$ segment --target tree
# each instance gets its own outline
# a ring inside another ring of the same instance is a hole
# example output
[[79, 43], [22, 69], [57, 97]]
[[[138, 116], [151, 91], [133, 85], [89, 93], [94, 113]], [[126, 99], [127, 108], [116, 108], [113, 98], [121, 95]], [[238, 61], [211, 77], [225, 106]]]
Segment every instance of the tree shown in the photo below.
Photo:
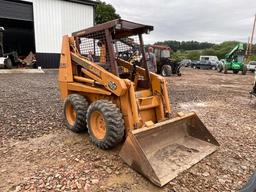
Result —
[[96, 19], [95, 17], [96, 24], [99, 24], [116, 19], [120, 19], [121, 18], [119, 14], [117, 14], [115, 9], [111, 4], [107, 4], [106, 2], [99, 1], [99, 2], [96, 8]]
[[252, 55], [254, 56], [251, 56], [251, 59], [250, 57], [251, 61], [256, 61], [256, 55]]
[[[228, 53], [240, 42], [236, 41], [225, 41], [219, 44], [215, 44], [206, 42], [188, 41], [178, 41], [170, 40], [172, 41], [168, 41], [158, 42], [154, 44], [163, 44], [172, 48], [174, 52], [171, 57], [172, 57], [179, 60], [185, 59], [198, 60], [201, 54], [202, 55], [212, 55], [216, 56], [220, 59], [224, 59], [226, 54]], [[252, 53], [251, 60], [256, 60], [256, 44], [255, 46], [254, 44]], [[246, 50], [246, 45], [244, 42], [244, 47]]]
[[198, 60], [200, 56], [201, 52], [200, 54], [200, 51], [189, 51], [189, 53], [187, 55], [187, 59], [196, 60]]
[[184, 51], [189, 50], [199, 50], [213, 47], [216, 44], [205, 42], [189, 41], [181, 41], [183, 42], [172, 40], [166, 40], [168, 41], [158, 42], [154, 44], [165, 45], [166, 45], [170, 47], [173, 51], [184, 50]]
[[226, 41], [222, 43], [214, 46], [213, 49], [215, 51], [214, 55], [218, 56], [219, 59], [221, 59], [225, 58], [225, 55], [231, 51], [239, 42], [237, 41]]
[[207, 49], [205, 49], [202, 53], [202, 55], [217, 55], [217, 51], [211, 48]]
[[164, 45], [169, 47], [175, 52], [180, 49], [180, 42], [179, 41], [171, 40], [167, 40], [169, 41], [157, 42], [156, 41], [155, 45]]

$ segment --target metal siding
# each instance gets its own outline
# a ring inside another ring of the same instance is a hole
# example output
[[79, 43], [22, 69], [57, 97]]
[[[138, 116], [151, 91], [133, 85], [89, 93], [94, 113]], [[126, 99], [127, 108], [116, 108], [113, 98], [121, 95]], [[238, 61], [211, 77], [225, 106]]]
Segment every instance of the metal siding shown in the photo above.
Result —
[[33, 21], [33, 10], [32, 5], [31, 3], [10, 1], [2, 0], [0, 0], [0, 18], [12, 19], [19, 20], [29, 21]]
[[36, 48], [36, 52], [47, 53], [58, 53], [59, 51], [59, 44], [58, 37], [60, 33], [61, 35], [61, 9], [59, 5], [57, 0], [33, 0], [34, 14], [34, 22], [35, 34]]
[[93, 14], [93, 7], [91, 6], [84, 5], [75, 3], [67, 2], [62, 2], [61, 10], [62, 26], [62, 35], [69, 34], [70, 34], [75, 31], [76, 31], [89, 27], [93, 26], [93, 19], [94, 21]]
[[36, 52], [43, 53], [60, 53], [61, 47], [62, 36], [66, 34], [70, 34], [75, 31], [88, 27], [93, 26], [93, 6], [84, 5], [60, 0], [33, 0], [34, 16], [35, 35], [36, 47]]

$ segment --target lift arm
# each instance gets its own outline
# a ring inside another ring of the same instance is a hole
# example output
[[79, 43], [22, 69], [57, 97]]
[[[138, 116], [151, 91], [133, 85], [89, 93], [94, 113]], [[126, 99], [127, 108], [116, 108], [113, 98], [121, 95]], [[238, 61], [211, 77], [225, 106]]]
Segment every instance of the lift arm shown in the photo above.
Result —
[[234, 47], [232, 51], [231, 51], [227, 54], [225, 56], [226, 59], [232, 58], [235, 54], [237, 51], [244, 51], [244, 47], [243, 43], [240, 43], [238, 44]]

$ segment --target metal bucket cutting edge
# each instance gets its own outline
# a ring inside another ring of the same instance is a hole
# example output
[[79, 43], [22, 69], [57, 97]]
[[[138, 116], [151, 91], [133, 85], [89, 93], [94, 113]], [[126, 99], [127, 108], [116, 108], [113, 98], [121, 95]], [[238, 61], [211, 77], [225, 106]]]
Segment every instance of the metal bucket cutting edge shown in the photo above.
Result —
[[121, 150], [120, 153], [121, 158], [132, 168], [146, 177], [155, 184], [160, 187], [166, 184], [173, 179], [180, 173], [186, 170], [207, 156], [214, 152], [218, 148], [219, 144], [207, 129], [195, 113], [190, 113], [181, 117], [177, 117], [160, 123], [155, 124], [153, 128], [143, 128], [135, 130], [129, 133]]

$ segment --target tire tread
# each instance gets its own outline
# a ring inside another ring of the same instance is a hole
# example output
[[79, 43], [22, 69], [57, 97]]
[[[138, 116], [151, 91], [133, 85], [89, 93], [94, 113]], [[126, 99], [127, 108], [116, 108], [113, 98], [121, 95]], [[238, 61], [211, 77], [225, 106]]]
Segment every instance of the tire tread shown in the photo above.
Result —
[[77, 118], [75, 123], [74, 126], [70, 125], [67, 120], [67, 117], [66, 120], [66, 122], [67, 128], [74, 132], [78, 133], [81, 132], [85, 131], [87, 129], [86, 124], [86, 116], [88, 105], [89, 105], [88, 102], [84, 96], [77, 94], [71, 94], [66, 98], [64, 106], [64, 112], [66, 118], [66, 116], [65, 111], [65, 106], [67, 102], [69, 102], [73, 105], [74, 109], [75, 110], [77, 114]]
[[[88, 127], [88, 130], [90, 137], [91, 142], [101, 149], [110, 149], [114, 147], [119, 143], [121, 142], [124, 136], [124, 129], [125, 131], [124, 125], [124, 121], [122, 115], [119, 108], [114, 104], [110, 101], [106, 100], [98, 100], [91, 104], [88, 109], [86, 119]], [[92, 131], [90, 127], [90, 121], [89, 123], [90, 116], [93, 111], [100, 111], [104, 116], [106, 123], [107, 128], [107, 132], [105, 137], [103, 140], [99, 140], [94, 136]]]

